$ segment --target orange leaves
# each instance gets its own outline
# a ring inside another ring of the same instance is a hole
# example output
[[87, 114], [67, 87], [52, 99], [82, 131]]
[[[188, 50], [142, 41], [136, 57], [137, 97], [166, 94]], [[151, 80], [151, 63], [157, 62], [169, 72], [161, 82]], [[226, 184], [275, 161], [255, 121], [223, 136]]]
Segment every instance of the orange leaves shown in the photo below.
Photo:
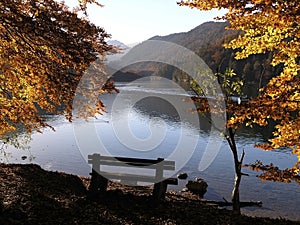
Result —
[[272, 147], [277, 148], [283, 146], [289, 147], [292, 148], [299, 148], [296, 146], [300, 146], [300, 118], [298, 117], [293, 120], [289, 121], [282, 121], [282, 123], [281, 124], [276, 126], [276, 131], [274, 132], [275, 138], [272, 139], [271, 142]]
[[87, 7], [88, 2], [90, 4], [95, 4], [101, 7], [104, 5], [102, 5], [96, 0], [78, 0], [78, 1], [80, 5], [81, 10], [85, 12], [86, 14]]
[[269, 144], [259, 145], [265, 149], [269, 149], [283, 147], [291, 148], [293, 153], [297, 155], [298, 159], [297, 165], [299, 170], [300, 160], [300, 113], [300, 78], [300, 7], [299, 0], [282, 1], [274, 0], [251, 0], [243, 1], [200, 0], [188, 1], [181, 1], [181, 5], [193, 7], [203, 10], [209, 10], [213, 8], [226, 8], [230, 11], [222, 17], [230, 22], [229, 29], [242, 31], [242, 35], [227, 43], [224, 47], [237, 49], [236, 58], [241, 59], [246, 58], [250, 55], [271, 52], [273, 57], [271, 64], [274, 66], [281, 66], [283, 69], [280, 75], [271, 79], [258, 98], [244, 104], [238, 110], [234, 109], [232, 117], [228, 121], [227, 126], [236, 128], [244, 124], [250, 126], [255, 123], [261, 126], [266, 126], [269, 119], [277, 122], [278, 124], [274, 133], [274, 138], [270, 140]]
[[[228, 13], [224, 15], [224, 18], [230, 22], [230, 29], [244, 31], [244, 35], [234, 40], [229, 44], [226, 45], [226, 47], [243, 50], [237, 54], [237, 59], [245, 58], [252, 54], [264, 53], [267, 51], [277, 52], [284, 55], [288, 58], [295, 58], [295, 56], [299, 55], [299, 30], [299, 25], [300, 17], [298, 12], [300, 8], [298, 0], [292, 0], [287, 2], [275, 0], [271, 0], [239, 1], [218, 1], [220, 0], [207, 1], [197, 0], [191, 1], [186, 0], [179, 4], [192, 7], [195, 7], [201, 10], [209, 10], [215, 8], [225, 8], [230, 9]], [[283, 47], [282, 44], [289, 44], [294, 37], [297, 38], [293, 40], [298, 43], [294, 46], [293, 50], [285, 51], [287, 48]], [[275, 60], [272, 64], [276, 65], [282, 61]]]
[[[109, 37], [102, 28], [97, 27], [84, 18], [79, 18], [76, 13], [69, 11], [65, 5], [52, 0], [31, 1], [27, 0], [23, 1], [19, 0], [14, 1], [6, 0], [1, 0], [0, 5], [0, 111], [0, 137], [6, 133], [14, 130], [19, 124], [23, 124], [28, 131], [42, 127], [47, 126], [41, 116], [41, 109], [51, 113], [66, 113], [66, 116], [70, 117], [74, 92], [83, 74], [92, 62], [96, 60], [95, 52], [101, 55], [110, 50], [110, 46], [105, 43], [104, 38]], [[88, 0], [82, 3], [95, 2], [94, 0]], [[94, 112], [103, 110], [103, 108], [99, 107]]]
[[291, 183], [289, 182], [294, 181], [297, 182], [300, 186], [300, 183], [299, 168], [296, 166], [292, 168], [288, 169], [281, 170], [277, 167], [272, 164], [268, 165], [264, 165], [259, 161], [257, 161], [253, 164], [246, 165], [243, 167], [248, 167], [252, 170], [256, 171], [260, 172], [259, 171], [263, 172], [262, 174], [258, 176], [262, 181], [268, 180], [271, 181], [280, 182]]

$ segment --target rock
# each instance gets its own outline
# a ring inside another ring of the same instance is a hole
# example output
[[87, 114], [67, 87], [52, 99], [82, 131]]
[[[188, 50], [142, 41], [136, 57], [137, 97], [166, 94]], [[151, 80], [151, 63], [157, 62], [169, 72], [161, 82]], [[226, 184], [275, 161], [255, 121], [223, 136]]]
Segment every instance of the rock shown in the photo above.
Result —
[[177, 175], [177, 178], [180, 179], [187, 179], [188, 176], [187, 173], [181, 173]]
[[208, 185], [207, 184], [204, 180], [200, 178], [196, 178], [195, 181], [191, 181], [190, 179], [186, 185], [187, 189], [193, 193], [197, 194], [201, 196], [204, 196], [205, 192], [206, 193]]
[[182, 189], [182, 192], [187, 192], [188, 191], [188, 187], [187, 189], [186, 187]]
[[195, 178], [195, 181], [198, 182], [205, 181], [201, 178]]

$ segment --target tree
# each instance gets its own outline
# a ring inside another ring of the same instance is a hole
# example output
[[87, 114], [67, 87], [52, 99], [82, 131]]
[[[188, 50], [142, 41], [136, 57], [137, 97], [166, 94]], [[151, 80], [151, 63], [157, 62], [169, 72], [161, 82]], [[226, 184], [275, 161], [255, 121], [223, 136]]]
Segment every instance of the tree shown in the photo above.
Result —
[[265, 88], [261, 89], [259, 96], [251, 101], [244, 103], [228, 120], [227, 128], [236, 129], [242, 125], [252, 126], [252, 124], [257, 124], [261, 126], [266, 126], [270, 120], [276, 121], [277, 125], [273, 134], [275, 136], [268, 142], [270, 143], [258, 145], [264, 149], [274, 149], [282, 147], [287, 147], [291, 149], [293, 154], [297, 155], [298, 161], [292, 168], [288, 169], [290, 176], [299, 176], [300, 166], [300, 94], [299, 90], [300, 84], [299, 74], [300, 66], [300, 5], [298, 0], [285, 1], [279, 0], [248, 0], [244, 1], [204, 0], [184, 0], [179, 3], [182, 6], [187, 6], [201, 10], [221, 9], [222, 7], [229, 10], [222, 18], [217, 18], [227, 20], [230, 24], [227, 29], [241, 31], [241, 34], [225, 45], [226, 48], [237, 49], [236, 59], [243, 59], [248, 57], [253, 54], [272, 53], [271, 66], [281, 66], [283, 69], [280, 75], [273, 77]]
[[[219, 72], [215, 74], [217, 78], [219, 84], [225, 97], [226, 98], [220, 97], [220, 99], [215, 99], [213, 104], [220, 105], [220, 101], [225, 101], [226, 112], [220, 111], [223, 110], [217, 107], [212, 107], [207, 100], [207, 98], [203, 98], [204, 92], [196, 82], [192, 80], [191, 87], [194, 92], [195, 92], [196, 96], [191, 99], [196, 103], [197, 111], [202, 114], [206, 115], [211, 125], [218, 129], [225, 138], [229, 146], [233, 156], [235, 173], [235, 178], [234, 187], [232, 193], [232, 204], [234, 212], [240, 213], [240, 200], [239, 189], [241, 181], [243, 175], [248, 175], [243, 173], [242, 172], [242, 165], [245, 154], [243, 150], [241, 157], [239, 159], [238, 153], [238, 149], [236, 145], [235, 137], [236, 131], [233, 127], [227, 126], [223, 129], [218, 128], [210, 118], [209, 113], [226, 113], [226, 118], [232, 117], [239, 107], [243, 107], [240, 105], [241, 103], [239, 98], [238, 101], [233, 101], [233, 95], [241, 95], [242, 93], [243, 82], [231, 68], [227, 68], [224, 73]], [[203, 87], [209, 86], [208, 80], [205, 75], [203, 77], [199, 72], [197, 76], [201, 77]]]
[[[0, 137], [4, 137], [8, 133], [14, 131], [20, 125], [26, 128], [29, 133], [34, 129], [39, 131], [39, 128], [49, 126], [43, 118], [40, 112], [63, 114], [71, 121], [72, 115], [72, 102], [77, 85], [87, 68], [97, 59], [112, 49], [104, 39], [110, 36], [103, 29], [92, 24], [85, 15], [87, 3], [95, 3], [94, 0], [79, 1], [81, 7], [71, 10], [64, 4], [53, 0], [1, 0], [0, 5], [0, 129]], [[99, 100], [92, 112], [101, 112], [104, 106]], [[111, 84], [107, 84], [102, 91], [109, 91], [115, 88]], [[98, 65], [98, 77], [104, 74], [102, 65]]]
[[293, 148], [292, 152], [298, 156], [298, 162], [294, 167], [295, 173], [299, 173], [300, 153], [300, 108], [299, 79], [300, 61], [299, 57], [300, 53], [300, 5], [298, 0], [285, 1], [275, 0], [221, 1], [223, 0], [205, 1], [196, 0], [192, 1], [181, 1], [179, 5], [184, 5], [203, 10], [219, 9], [224, 8], [229, 10], [222, 18], [230, 22], [228, 29], [244, 31], [241, 35], [224, 46], [228, 48], [239, 49], [236, 55], [237, 59], [247, 58], [250, 54], [256, 54], [272, 52], [273, 56], [271, 64], [274, 66], [279, 65], [283, 65], [283, 70], [281, 74], [273, 78], [261, 92], [260, 96], [248, 104], [250, 110], [241, 110], [236, 117], [231, 119], [229, 125], [236, 127], [243, 123], [249, 125], [256, 123], [262, 126], [267, 125], [270, 118], [278, 122], [274, 135], [269, 144], [260, 146], [267, 149], [273, 148], [288, 147]]

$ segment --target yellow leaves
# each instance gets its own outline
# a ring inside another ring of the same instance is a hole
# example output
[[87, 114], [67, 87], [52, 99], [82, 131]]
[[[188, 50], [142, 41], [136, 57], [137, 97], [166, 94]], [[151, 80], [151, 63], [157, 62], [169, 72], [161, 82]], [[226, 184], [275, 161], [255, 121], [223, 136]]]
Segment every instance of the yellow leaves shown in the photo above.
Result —
[[223, 17], [230, 22], [230, 29], [243, 31], [243, 35], [235, 39], [228, 44], [224, 45], [228, 48], [240, 49], [236, 56], [237, 59], [247, 58], [250, 54], [258, 54], [270, 51], [280, 55], [273, 60], [273, 65], [277, 65], [281, 63], [290, 64], [289, 59], [295, 59], [299, 54], [300, 49], [299, 42], [299, 24], [300, 18], [298, 14], [299, 10], [299, 3], [295, 0], [290, 1], [287, 3], [282, 3], [277, 1], [267, 0], [256, 0], [249, 4], [241, 4], [236, 1], [220, 1], [216, 0], [212, 1], [206, 1], [197, 0], [193, 1], [182, 1], [180, 5], [184, 5], [197, 8], [201, 10], [208, 10], [221, 7], [229, 9], [229, 12]]
[[292, 153], [296, 155], [297, 155], [298, 161], [299, 163], [300, 161], [300, 119], [298, 118], [297, 118], [293, 121], [291, 121], [283, 122], [282, 125], [277, 125], [276, 127], [277, 131], [275, 132], [274, 133], [275, 137], [274, 138], [270, 140], [270, 147], [274, 149], [276, 148], [283, 147], [288, 147], [292, 149]]
[[[64, 113], [62, 106], [66, 109], [66, 116], [70, 117], [72, 108], [71, 106], [74, 92], [84, 72], [95, 59], [95, 51], [102, 55], [111, 48], [103, 41], [108, 36], [103, 29], [95, 26], [83, 18], [79, 18], [74, 12], [68, 11], [64, 5], [52, 0], [44, 0], [42, 5], [35, 1], [24, 1], [18, 0], [14, 1], [4, 0], [0, 2], [0, 124], [0, 137], [6, 133], [15, 129], [18, 124], [22, 123], [29, 132], [42, 126], [47, 126], [43, 120], [40, 113], [37, 108], [53, 113]], [[96, 2], [92, 0], [88, 0], [84, 2]], [[106, 90], [113, 90], [113, 86]], [[97, 110], [103, 110], [99, 106]], [[91, 111], [95, 112], [95, 108]]]
[[290, 97], [290, 101], [295, 102], [299, 102], [300, 104], [300, 94], [298, 90], [294, 91], [294, 94]]
[[[265, 149], [273, 149], [283, 147], [287, 147], [293, 149], [292, 153], [297, 154], [298, 160], [294, 170], [285, 171], [299, 174], [300, 158], [300, 82], [299, 78], [300, 72], [300, 14], [299, 16], [300, 7], [299, 0], [279, 1], [271, 0], [233, 1], [211, 0], [200, 0], [188, 1], [181, 1], [181, 5], [195, 7], [201, 10], [209, 10], [213, 8], [225, 8], [230, 11], [222, 17], [229, 21], [230, 25], [228, 29], [241, 31], [241, 35], [225, 45], [226, 48], [238, 49], [236, 55], [236, 59], [243, 59], [253, 54], [258, 54], [268, 52], [272, 52], [273, 57], [271, 65], [275, 66], [279, 65], [283, 67], [282, 73], [278, 76], [271, 79], [258, 98], [246, 104], [240, 109], [234, 112], [234, 116], [228, 120], [227, 126], [235, 128], [242, 124], [250, 126], [255, 123], [261, 126], [268, 125], [267, 120], [271, 119], [279, 123], [269, 144], [259, 145]], [[278, 171], [275, 172], [280, 175]]]
[[282, 182], [289, 183], [292, 181], [294, 181], [300, 184], [299, 173], [299, 167], [297, 164], [293, 167], [288, 169], [281, 170], [277, 167], [272, 164], [268, 165], [263, 165], [263, 163], [257, 160], [254, 164], [249, 164], [244, 166], [246, 167], [250, 167], [251, 170], [259, 171], [264, 172], [258, 176], [262, 181], [269, 180], [278, 182]]
[[183, 1], [179, 2], [179, 5], [182, 6], [189, 6], [191, 8], [196, 8], [200, 10], [210, 10], [214, 8], [220, 9], [220, 7], [217, 3], [216, 1], [210, 1], [210, 2], [208, 1], [202, 2], [199, 0], [198, 1], [196, 0], [191, 1], [185, 0], [187, 1]]
[[252, 1], [253, 3], [254, 4], [258, 5], [263, 4], [268, 5], [272, 5], [272, 0], [254, 0]]

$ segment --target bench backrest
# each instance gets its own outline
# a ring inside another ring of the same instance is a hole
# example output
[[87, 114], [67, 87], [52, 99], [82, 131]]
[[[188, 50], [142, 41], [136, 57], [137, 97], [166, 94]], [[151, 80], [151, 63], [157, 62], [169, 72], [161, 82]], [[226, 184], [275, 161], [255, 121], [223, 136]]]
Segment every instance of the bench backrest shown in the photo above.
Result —
[[140, 167], [144, 168], [155, 169], [156, 168], [159, 163], [163, 166], [163, 170], [175, 170], [175, 162], [173, 161], [167, 161], [162, 158], [152, 159], [146, 159], [134, 158], [122, 157], [102, 156], [99, 154], [94, 153], [96, 154], [90, 155], [88, 155], [88, 163], [93, 165], [96, 164], [112, 166], [131, 167]]
[[125, 167], [129, 167], [137, 169], [135, 170], [144, 169], [150, 169], [155, 170], [155, 180], [159, 180], [163, 179], [163, 171], [167, 170], [172, 171], [176, 170], [175, 169], [175, 161], [170, 161], [162, 159], [164, 158], [151, 159], [131, 158], [125, 157], [121, 157], [103, 156], [99, 154], [95, 153], [92, 155], [88, 155], [88, 163], [93, 165], [92, 166], [93, 170], [101, 174], [100, 169], [100, 165], [103, 166]]

